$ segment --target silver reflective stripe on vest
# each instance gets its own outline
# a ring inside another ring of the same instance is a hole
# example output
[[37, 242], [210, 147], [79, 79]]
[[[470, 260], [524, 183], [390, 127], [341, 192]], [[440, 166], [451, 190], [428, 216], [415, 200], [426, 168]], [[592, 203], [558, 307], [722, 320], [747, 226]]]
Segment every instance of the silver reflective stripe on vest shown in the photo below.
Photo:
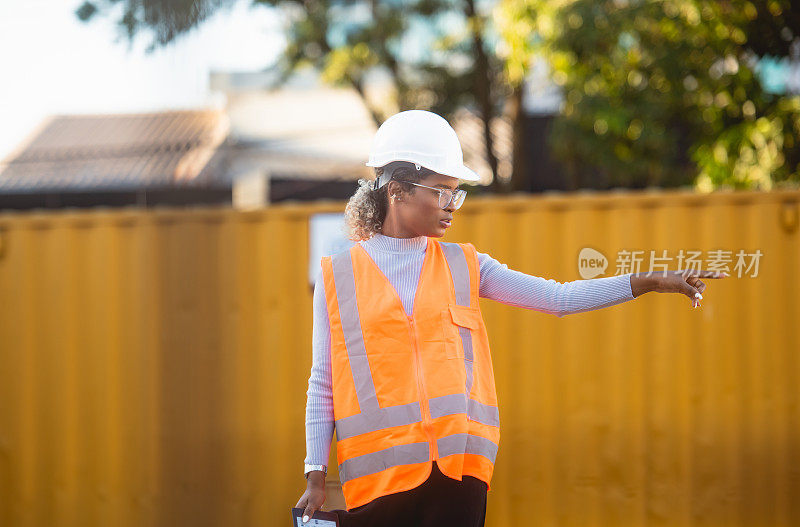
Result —
[[463, 306], [470, 306], [470, 277], [466, 257], [462, 248], [458, 244], [441, 242], [441, 245], [453, 278], [456, 300], [457, 304]]
[[461, 393], [457, 393], [433, 398], [429, 399], [429, 407], [431, 416], [433, 419], [448, 415], [463, 413], [467, 413], [467, 400], [465, 394]]
[[462, 433], [446, 436], [438, 439], [437, 444], [440, 457], [457, 454], [472, 454], [481, 455], [487, 458], [494, 464], [498, 449], [498, 445], [488, 439], [475, 435]]
[[339, 476], [342, 484], [348, 481], [385, 470], [394, 466], [426, 462], [430, 459], [429, 454], [429, 444], [425, 442], [415, 443], [395, 446], [382, 450], [348, 459], [339, 465]]
[[473, 399], [467, 400], [464, 394], [457, 393], [433, 398], [429, 400], [430, 413], [432, 418], [436, 418], [448, 415], [463, 413], [467, 413], [470, 419], [487, 425], [499, 427], [499, 409], [495, 406], [487, 405]]
[[421, 410], [418, 402], [408, 404], [382, 408], [357, 414], [337, 420], [336, 425], [337, 438], [341, 440], [358, 435], [387, 428], [421, 422]]
[[356, 298], [355, 281], [350, 250], [346, 251], [331, 258], [342, 329], [359, 406], [360, 413], [335, 421], [337, 439], [341, 440], [365, 433], [387, 428], [405, 425], [422, 421], [419, 402], [383, 408], [379, 406], [374, 383], [365, 347]]
[[469, 401], [468, 416], [472, 419], [483, 424], [499, 427], [499, 409], [494, 406], [488, 405], [472, 399], [470, 399]]
[[[452, 276], [457, 304], [463, 306], [470, 306], [470, 277], [466, 257], [463, 248], [455, 243], [449, 243], [441, 242], [442, 249], [447, 261]], [[459, 325], [458, 329], [462, 343], [465, 363], [466, 375], [466, 394], [470, 393], [473, 382], [473, 358], [472, 335], [470, 329]]]
[[335, 284], [341, 322], [359, 405], [361, 412], [367, 412], [379, 408], [374, 385], [364, 343], [358, 310], [355, 288], [355, 282], [350, 251], [346, 251], [333, 257], [332, 262]]

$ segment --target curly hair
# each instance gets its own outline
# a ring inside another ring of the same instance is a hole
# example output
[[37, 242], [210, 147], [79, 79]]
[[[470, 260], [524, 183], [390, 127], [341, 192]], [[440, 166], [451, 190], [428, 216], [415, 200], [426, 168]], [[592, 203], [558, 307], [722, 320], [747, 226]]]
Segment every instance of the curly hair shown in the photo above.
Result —
[[[359, 187], [347, 203], [345, 210], [345, 223], [348, 237], [355, 242], [368, 239], [376, 233], [380, 233], [388, 211], [388, 183], [373, 191], [373, 180], [359, 179], [358, 183]], [[415, 187], [405, 182], [419, 182], [431, 172], [424, 169], [420, 171], [415, 170], [413, 163], [402, 162], [402, 165], [393, 171], [392, 180], [399, 182], [403, 192], [413, 194]], [[376, 179], [382, 175], [385, 167], [375, 167], [375, 174]]]

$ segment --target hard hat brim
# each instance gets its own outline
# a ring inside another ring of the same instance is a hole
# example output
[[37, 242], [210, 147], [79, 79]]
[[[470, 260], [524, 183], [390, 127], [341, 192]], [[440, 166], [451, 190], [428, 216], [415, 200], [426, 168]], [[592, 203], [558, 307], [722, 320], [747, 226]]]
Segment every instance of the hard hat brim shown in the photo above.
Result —
[[481, 179], [476, 172], [463, 165], [462, 165], [456, 169], [454, 174], [443, 174], [453, 177], [455, 177], [461, 180], [469, 182], [477, 182]]
[[[480, 181], [480, 178], [476, 172], [463, 165], [460, 165], [448, 170], [442, 171], [437, 171], [428, 167], [431, 170], [433, 170], [440, 174], [456, 178], [463, 181], [472, 182], [476, 182]], [[381, 167], [389, 163], [381, 163], [367, 162], [364, 166], [375, 167]], [[413, 163], [418, 162], [410, 159], [396, 159], [392, 161], [405, 161]]]

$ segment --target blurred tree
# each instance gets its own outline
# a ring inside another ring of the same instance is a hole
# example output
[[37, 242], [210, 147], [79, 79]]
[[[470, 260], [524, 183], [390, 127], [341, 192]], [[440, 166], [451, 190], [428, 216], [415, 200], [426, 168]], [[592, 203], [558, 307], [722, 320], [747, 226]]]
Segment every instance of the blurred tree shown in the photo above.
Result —
[[800, 98], [767, 94], [756, 75], [758, 53], [788, 53], [790, 43], [800, 35], [797, 16], [788, 0], [743, 1], [685, 0], [502, 0], [498, 25], [507, 44], [506, 73], [512, 80], [524, 77], [533, 60], [546, 60], [551, 66], [553, 80], [563, 88], [564, 106], [553, 127], [552, 148], [564, 165], [574, 187], [628, 187], [696, 185], [702, 191], [721, 186], [767, 189], [784, 180], [800, 181], [800, 145], [796, 143], [800, 128]]
[[752, 7], [746, 7], [748, 21], [745, 28], [746, 42], [746, 47], [759, 56], [771, 55], [781, 57], [791, 56], [791, 46], [800, 36], [800, 10], [789, 0], [762, 0], [754, 1], [748, 2]]
[[[487, 159], [494, 175], [493, 190], [506, 190], [511, 186], [509, 181], [498, 178], [498, 164], [490, 128], [491, 120], [505, 110], [505, 104], [515, 88], [503, 82], [503, 63], [497, 56], [495, 44], [498, 38], [489, 10], [474, 0], [252, 0], [253, 5], [263, 5], [281, 9], [290, 22], [286, 29], [287, 45], [279, 64], [282, 84], [297, 68], [309, 65], [321, 72], [324, 80], [330, 84], [351, 86], [359, 93], [377, 125], [396, 111], [423, 107], [451, 119], [455, 110], [463, 106], [475, 108], [483, 121], [483, 133]], [[77, 9], [76, 15], [85, 22], [99, 15], [114, 18], [130, 41], [140, 32], [150, 32], [152, 37], [151, 49], [166, 45], [182, 34], [197, 26], [218, 9], [231, 5], [236, 0], [88, 0]], [[393, 85], [394, 99], [390, 104], [369, 100], [366, 88], [367, 77], [375, 68], [387, 71]], [[422, 43], [423, 51], [409, 60], [408, 54]]]
[[237, 0], [96, 0], [85, 1], [76, 9], [76, 16], [85, 23], [97, 15], [117, 16], [116, 24], [131, 41], [140, 30], [147, 29], [152, 32], [152, 40], [148, 48], [151, 51], [172, 41], [178, 36], [197, 26], [222, 7], [230, 7]]

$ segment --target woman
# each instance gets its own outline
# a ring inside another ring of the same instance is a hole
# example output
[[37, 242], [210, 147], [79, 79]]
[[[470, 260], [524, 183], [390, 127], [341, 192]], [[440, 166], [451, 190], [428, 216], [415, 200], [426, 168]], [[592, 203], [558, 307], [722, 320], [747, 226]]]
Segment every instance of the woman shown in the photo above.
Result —
[[458, 136], [444, 119], [430, 112], [414, 110], [393, 115], [377, 130], [368, 164], [376, 169], [375, 183], [363, 181], [344, 212], [352, 239], [360, 242], [349, 250], [323, 259], [314, 291], [313, 362], [309, 384], [306, 423], [306, 490], [295, 507], [303, 508], [305, 522], [325, 501], [326, 464], [334, 428], [337, 434], [337, 458], [347, 509], [336, 511], [342, 526], [380, 525], [417, 526], [483, 526], [491, 477], [499, 444], [499, 415], [488, 341], [478, 301], [479, 297], [560, 316], [613, 306], [651, 291], [685, 293], [696, 308], [706, 286], [700, 278], [721, 278], [724, 274], [701, 271], [673, 271], [652, 276], [626, 275], [562, 283], [514, 271], [468, 244], [442, 243], [433, 239], [443, 237], [466, 194], [457, 188], [459, 180], [476, 181], [478, 176], [464, 165]]

